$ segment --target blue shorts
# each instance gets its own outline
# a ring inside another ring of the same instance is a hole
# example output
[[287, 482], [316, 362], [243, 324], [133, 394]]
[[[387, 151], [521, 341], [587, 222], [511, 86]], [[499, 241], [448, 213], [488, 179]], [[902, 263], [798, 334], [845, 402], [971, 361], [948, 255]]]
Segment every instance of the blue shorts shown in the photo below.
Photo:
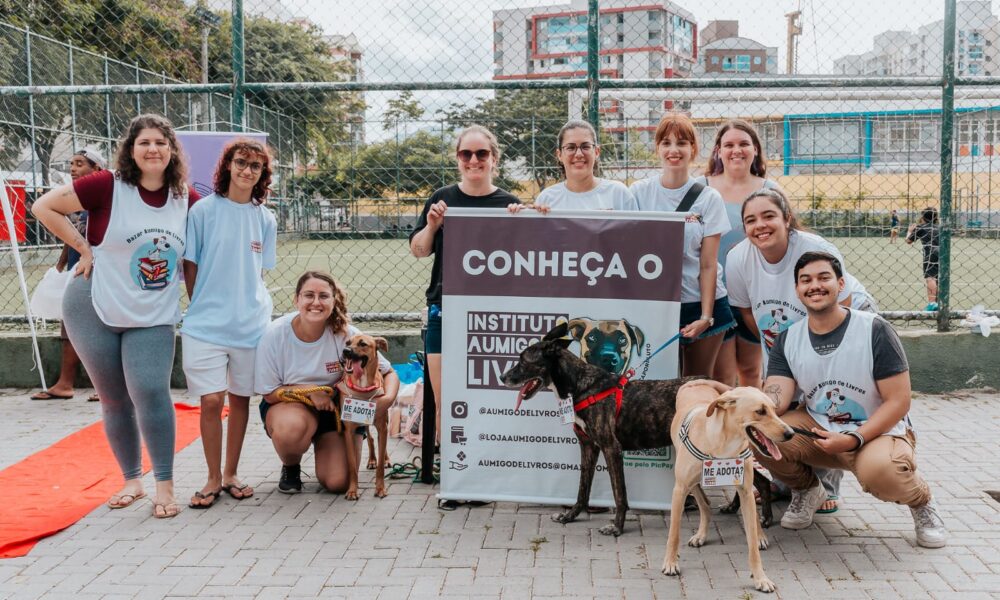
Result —
[[[731, 307], [726, 296], [716, 300], [713, 307], [714, 325], [694, 339], [680, 337], [680, 344], [684, 346], [699, 340], [722, 334], [735, 326]], [[682, 329], [700, 318], [702, 311], [700, 302], [681, 303], [680, 320], [680, 328]]]
[[732, 306], [732, 313], [735, 323], [735, 327], [726, 332], [725, 342], [737, 336], [748, 343], [755, 344], [760, 344], [759, 336], [752, 331], [744, 320], [739, 308]]
[[441, 354], [442, 350], [442, 322], [440, 305], [434, 304], [428, 307], [428, 319], [424, 341], [425, 354]]

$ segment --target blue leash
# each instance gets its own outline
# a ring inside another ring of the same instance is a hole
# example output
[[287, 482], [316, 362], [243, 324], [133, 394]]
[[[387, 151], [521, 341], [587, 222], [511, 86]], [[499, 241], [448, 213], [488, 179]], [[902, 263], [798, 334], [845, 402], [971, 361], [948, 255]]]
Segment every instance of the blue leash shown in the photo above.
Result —
[[679, 332], [668, 340], [658, 348], [648, 357], [637, 365], [637, 367], [629, 369], [627, 376], [629, 379], [636, 373], [636, 369], [647, 363], [661, 351], [667, 348], [679, 339], [683, 335]]

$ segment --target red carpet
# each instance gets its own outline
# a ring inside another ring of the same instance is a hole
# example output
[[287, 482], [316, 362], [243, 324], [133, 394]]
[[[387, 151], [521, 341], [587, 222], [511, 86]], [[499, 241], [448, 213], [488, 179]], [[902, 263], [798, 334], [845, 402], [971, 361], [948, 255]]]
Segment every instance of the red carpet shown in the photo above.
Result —
[[[105, 436], [103, 423], [99, 421], [76, 432], [45, 449], [0, 472], [0, 559], [25, 556], [39, 540], [67, 528], [104, 503], [121, 488], [123, 482], [121, 472]], [[180, 451], [200, 437], [200, 408], [176, 402], [176, 451]], [[144, 474], [150, 470], [151, 465], [144, 447], [142, 467]], [[146, 489], [149, 498], [155, 490]]]

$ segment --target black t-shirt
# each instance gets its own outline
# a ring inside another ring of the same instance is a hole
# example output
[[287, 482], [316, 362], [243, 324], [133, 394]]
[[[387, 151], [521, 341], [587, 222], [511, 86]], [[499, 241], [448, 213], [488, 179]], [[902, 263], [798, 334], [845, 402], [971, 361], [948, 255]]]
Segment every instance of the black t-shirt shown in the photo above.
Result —
[[[888, 322], [881, 318], [876, 318], [873, 323], [872, 333], [873, 363], [873, 379], [879, 381], [908, 370], [908, 363], [898, 335]], [[827, 334], [817, 334], [810, 330], [809, 336], [812, 347], [819, 355], [826, 355], [837, 349], [843, 341], [852, 314], [849, 309], [846, 318], [837, 328]], [[779, 376], [795, 379], [788, 364], [784, 350], [788, 329], [779, 335], [770, 351], [767, 376]]]
[[924, 252], [926, 254], [938, 252], [940, 244], [940, 229], [937, 224], [927, 223], [920, 223], [907, 237], [908, 241], [918, 240], [922, 243]]
[[[490, 194], [483, 196], [470, 196], [461, 191], [458, 185], [454, 184], [439, 189], [427, 200], [414, 230], [410, 235], [410, 240], [427, 226], [427, 215], [431, 206], [439, 201], [443, 200], [449, 208], [505, 208], [512, 203], [520, 203], [519, 199], [508, 192], [498, 189]], [[428, 305], [441, 303], [442, 293], [442, 267], [441, 260], [444, 235], [444, 226], [435, 231], [432, 250], [434, 257], [430, 283], [426, 291], [426, 296]]]

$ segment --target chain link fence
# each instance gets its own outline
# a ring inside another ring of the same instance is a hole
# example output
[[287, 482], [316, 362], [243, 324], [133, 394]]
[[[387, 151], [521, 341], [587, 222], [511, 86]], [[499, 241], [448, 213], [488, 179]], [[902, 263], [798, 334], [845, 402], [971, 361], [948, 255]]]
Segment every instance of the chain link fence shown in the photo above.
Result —
[[[279, 267], [266, 275], [278, 311], [290, 310], [293, 283], [306, 268], [328, 269], [346, 285], [351, 311], [362, 318], [398, 323], [414, 319], [421, 307], [431, 264], [409, 256], [407, 238], [429, 193], [458, 179], [451, 141], [458, 129], [476, 121], [496, 131], [504, 154], [498, 185], [529, 201], [561, 176], [554, 157], [557, 130], [568, 118], [585, 118], [600, 125], [602, 176], [629, 182], [660, 172], [651, 134], [665, 110], [690, 113], [702, 139], [697, 175], [705, 169], [719, 124], [735, 117], [751, 121], [761, 134], [769, 175], [787, 191], [803, 222], [838, 245], [852, 270], [891, 315], [928, 318], [919, 242], [909, 247], [903, 238], [926, 206], [942, 212], [942, 305], [953, 310], [999, 307], [1000, 204], [993, 208], [1000, 138], [1000, 8], [990, 1], [912, 0], [906, 2], [725, 0], [713, 3], [570, 0], [562, 4], [509, 0], [358, 4], [337, 0], [167, 0], [153, 4], [111, 0], [0, 1], [0, 173], [19, 184], [28, 204], [45, 190], [69, 181], [67, 161], [80, 148], [93, 147], [110, 157], [123, 125], [138, 112], [160, 112], [184, 130], [266, 132], [279, 166], [271, 204], [280, 226]], [[28, 217], [22, 255], [30, 288], [55, 261], [60, 246]], [[0, 242], [0, 315], [14, 320], [24, 310], [7, 242]], [[946, 35], [954, 28], [953, 73], [944, 74]], [[899, 240], [890, 239], [892, 210], [899, 216]]]

